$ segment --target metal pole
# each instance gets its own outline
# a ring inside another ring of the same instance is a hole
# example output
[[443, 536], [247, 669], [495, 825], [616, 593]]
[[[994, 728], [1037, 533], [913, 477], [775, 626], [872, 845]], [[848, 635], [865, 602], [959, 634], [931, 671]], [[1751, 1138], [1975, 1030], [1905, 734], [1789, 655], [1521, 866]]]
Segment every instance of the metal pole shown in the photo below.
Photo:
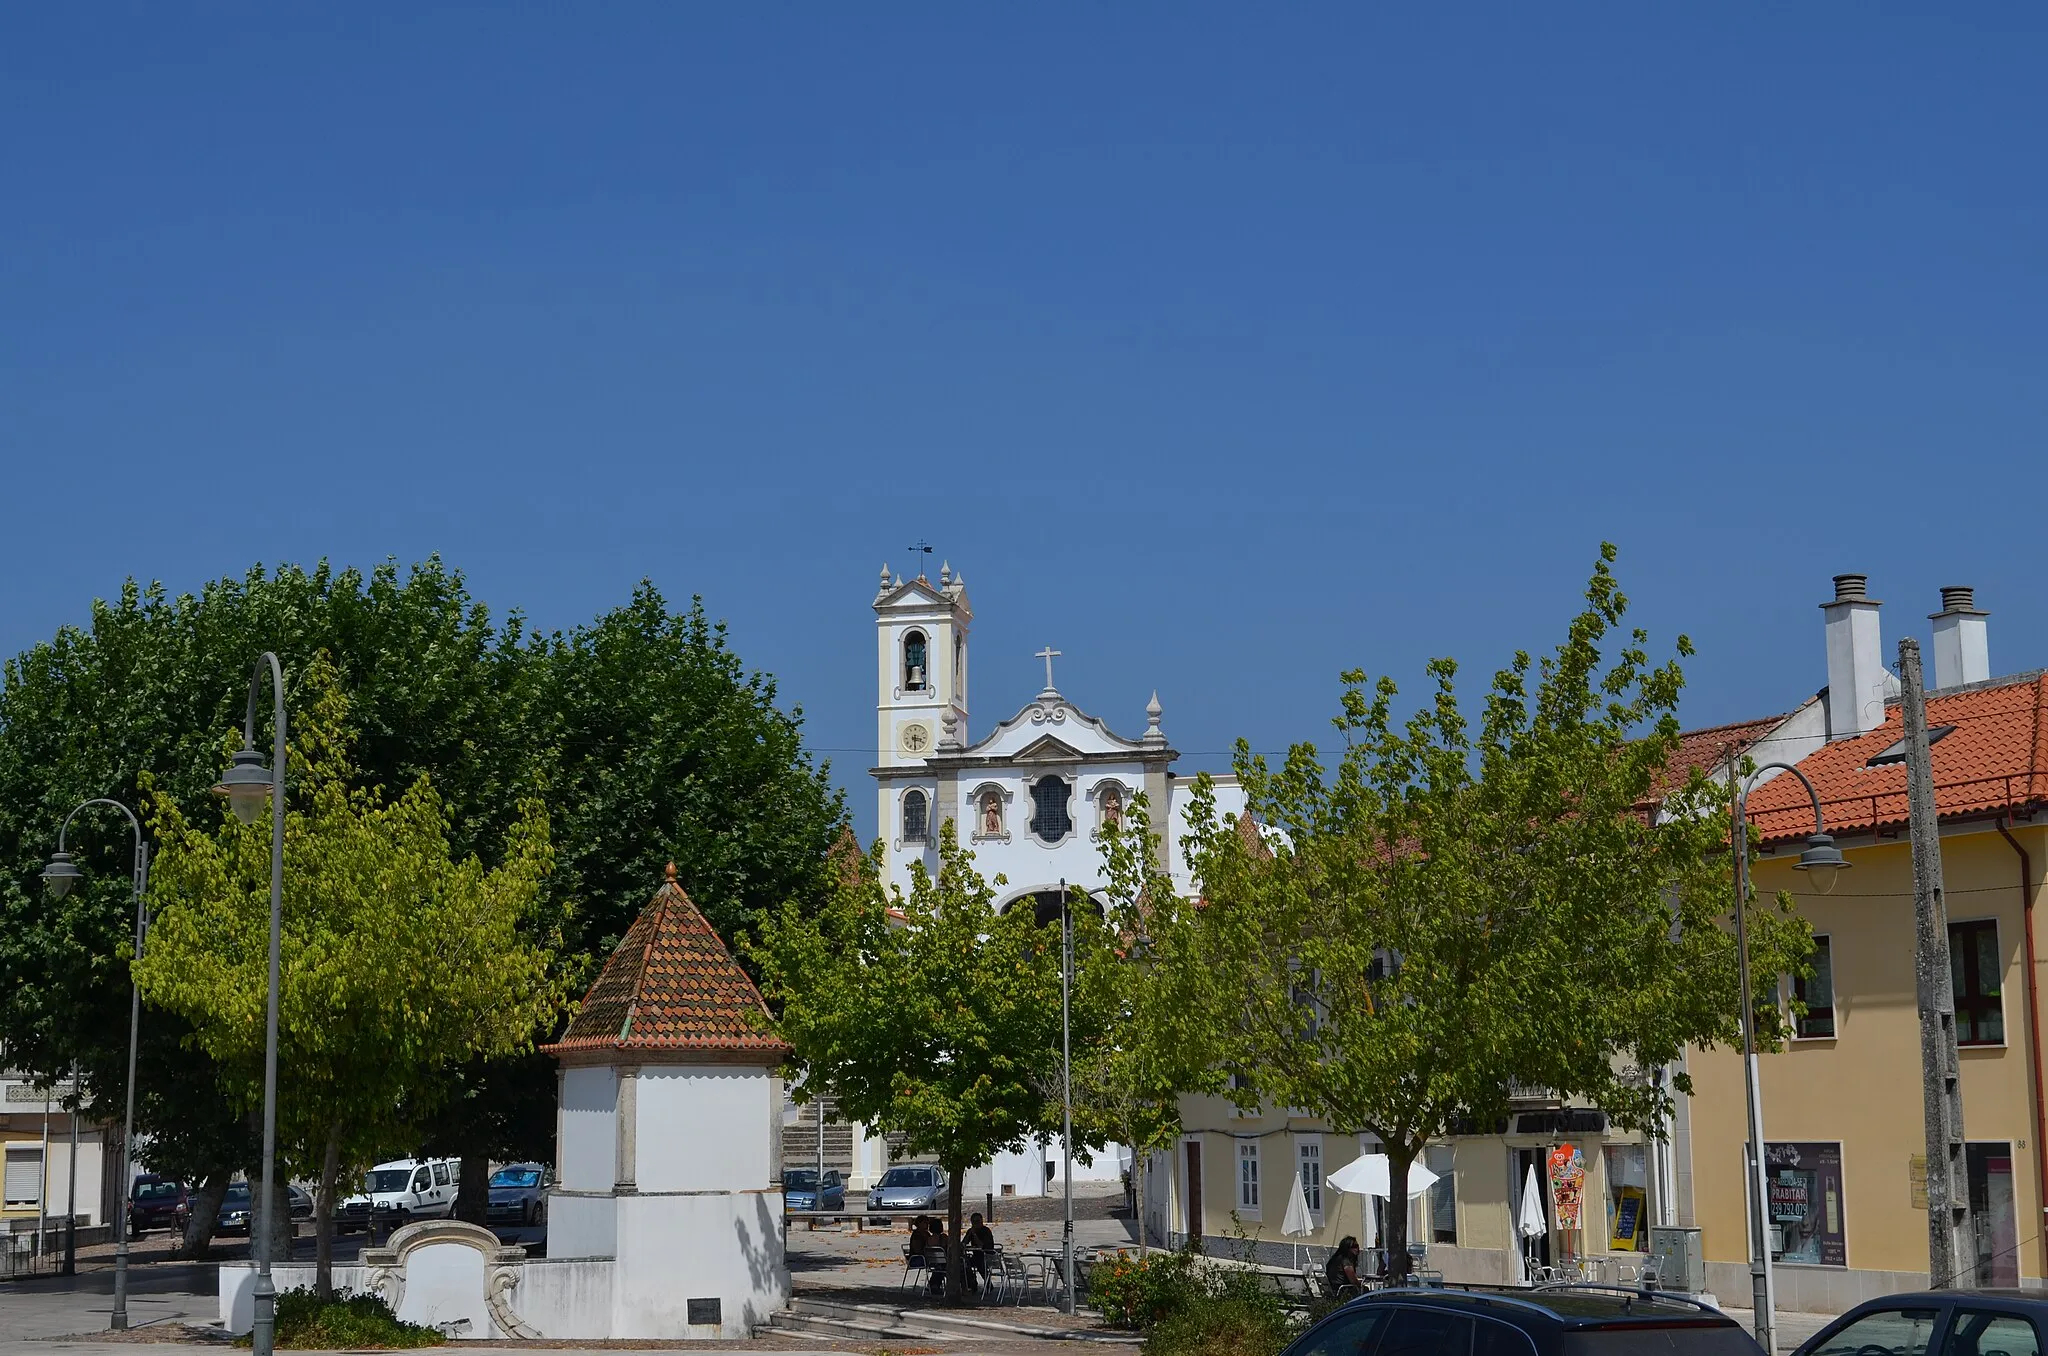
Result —
[[1902, 638], [1899, 651], [1916, 924], [1916, 982], [1920, 1019], [1931, 1285], [1935, 1288], [1972, 1286], [1975, 1267], [1975, 1244], [1971, 1228], [1962, 1099], [1960, 1089], [1953, 988], [1936, 805], [1918, 640]]
[[[131, 975], [131, 1013], [122, 1153], [121, 1198], [115, 1227], [116, 1247], [113, 1308], [110, 1325], [113, 1331], [125, 1331], [129, 1325], [128, 1309], [129, 1217], [132, 1206], [133, 1178], [133, 1147], [139, 1029], [139, 985]], [[138, 822], [133, 887], [135, 909], [134, 930], [134, 961], [141, 960], [147, 927], [146, 910], [147, 845], [142, 838]]]
[[74, 1060], [71, 1073], [71, 1094], [68, 1173], [69, 1179], [63, 1272], [67, 1276], [76, 1275], [76, 1199], [80, 1087], [78, 1062]]
[[271, 794], [272, 822], [272, 851], [261, 1180], [261, 1200], [257, 1215], [256, 1275], [252, 1288], [254, 1319], [252, 1330], [252, 1356], [273, 1356], [276, 1290], [270, 1269], [275, 1223], [273, 1208], [278, 1041], [283, 855], [285, 820], [286, 720], [281, 666], [275, 654], [265, 651], [252, 674], [245, 737], [253, 743], [255, 703], [263, 665], [268, 662], [274, 696], [274, 739]]
[[1773, 1280], [1767, 1222], [1768, 1207], [1763, 1130], [1746, 919], [1748, 900], [1746, 798], [1740, 784], [1736, 755], [1730, 753], [1729, 774], [1734, 813], [1733, 852], [1737, 902], [1736, 921], [1745, 1085], [1750, 1239], [1754, 1336], [1767, 1356], [1775, 1356]]
[[1070, 1315], [1075, 1312], [1075, 1279], [1072, 1150], [1073, 1119], [1072, 1115], [1070, 1013], [1073, 958], [1070, 908], [1066, 882], [1061, 880], [1062, 965], [1062, 1039], [1064, 1226], [1063, 1232], [1064, 1278], [1063, 1309]]
[[36, 1256], [38, 1271], [47, 1254], [47, 1247], [49, 1188], [48, 1176], [50, 1136], [49, 1131], [49, 1119], [51, 1100], [46, 1092], [43, 1108], [42, 1145], [38, 1208], [38, 1224], [36, 1234]]
[[817, 1105], [818, 1128], [817, 1141], [817, 1174], [813, 1196], [813, 1210], [824, 1211], [824, 1194], [823, 1179], [825, 1171], [825, 1129], [826, 1101], [821, 1096]]

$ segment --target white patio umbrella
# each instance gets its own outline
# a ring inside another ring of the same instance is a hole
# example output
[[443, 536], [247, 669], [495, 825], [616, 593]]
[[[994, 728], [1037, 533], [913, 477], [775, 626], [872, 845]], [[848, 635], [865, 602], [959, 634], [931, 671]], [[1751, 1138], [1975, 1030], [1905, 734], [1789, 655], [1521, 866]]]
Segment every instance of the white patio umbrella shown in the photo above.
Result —
[[[1315, 1227], [1307, 1202], [1301, 1176], [1297, 1171], [1292, 1178], [1292, 1188], [1281, 1228], [1282, 1235], [1293, 1239], [1313, 1233]], [[1299, 1268], [1299, 1245], [1295, 1244], [1294, 1264]]]
[[1548, 1227], [1536, 1171], [1532, 1165], [1527, 1172], [1518, 1214], [1517, 1229], [1522, 1239], [1523, 1268], [1526, 1276], [1531, 1273], [1531, 1247], [1534, 1240], [1546, 1234]]
[[[1378, 1197], [1391, 1199], [1390, 1162], [1385, 1153], [1364, 1154], [1325, 1178], [1326, 1184], [1342, 1192], [1363, 1197]], [[1438, 1175], [1420, 1162], [1412, 1162], [1408, 1174], [1408, 1194], [1412, 1200], [1439, 1180]], [[1361, 1201], [1362, 1224], [1369, 1243], [1373, 1231], [1366, 1213], [1367, 1202]]]

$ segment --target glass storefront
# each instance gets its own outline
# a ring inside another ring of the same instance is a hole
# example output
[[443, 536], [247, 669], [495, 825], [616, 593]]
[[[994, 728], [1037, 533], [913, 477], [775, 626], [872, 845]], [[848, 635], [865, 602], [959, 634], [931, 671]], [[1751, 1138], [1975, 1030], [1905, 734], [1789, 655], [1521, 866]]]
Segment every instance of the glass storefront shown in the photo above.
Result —
[[1603, 1151], [1606, 1181], [1607, 1223], [1610, 1251], [1647, 1251], [1648, 1197], [1648, 1180], [1646, 1150], [1642, 1145], [1606, 1145]]
[[1785, 1262], [1846, 1266], [1841, 1147], [1838, 1142], [1766, 1142], [1765, 1151], [1767, 1206], [1766, 1220], [1774, 1259]]

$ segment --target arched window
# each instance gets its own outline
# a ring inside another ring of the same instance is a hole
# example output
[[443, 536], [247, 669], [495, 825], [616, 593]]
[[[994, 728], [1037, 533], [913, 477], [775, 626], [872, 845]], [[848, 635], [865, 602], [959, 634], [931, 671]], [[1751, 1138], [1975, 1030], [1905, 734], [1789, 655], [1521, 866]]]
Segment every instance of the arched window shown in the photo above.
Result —
[[956, 702], [964, 701], [965, 682], [964, 638], [956, 633], [954, 640], [953, 673], [952, 678], [953, 698]]
[[927, 796], [923, 790], [911, 789], [905, 795], [903, 801], [903, 837], [906, 842], [922, 842], [928, 839], [929, 808]]
[[1056, 844], [1072, 832], [1072, 823], [1069, 811], [1071, 789], [1065, 781], [1057, 776], [1046, 776], [1034, 783], [1031, 789], [1034, 813], [1030, 827], [1032, 832], [1044, 842]]
[[906, 634], [903, 644], [904, 658], [904, 673], [903, 686], [906, 691], [922, 691], [927, 685], [927, 644], [925, 635], [919, 631], [912, 631]]

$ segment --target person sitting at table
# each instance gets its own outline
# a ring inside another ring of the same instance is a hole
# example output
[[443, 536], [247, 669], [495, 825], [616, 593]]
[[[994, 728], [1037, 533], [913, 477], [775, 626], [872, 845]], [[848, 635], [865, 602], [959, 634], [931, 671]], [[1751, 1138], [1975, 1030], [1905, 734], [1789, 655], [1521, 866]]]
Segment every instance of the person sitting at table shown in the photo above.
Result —
[[929, 1272], [928, 1288], [932, 1294], [940, 1294], [944, 1288], [948, 1254], [944, 1219], [934, 1219], [930, 1221], [930, 1238], [927, 1255]]
[[912, 1219], [910, 1238], [907, 1251], [909, 1256], [923, 1258], [929, 1266], [931, 1258], [931, 1250], [930, 1222], [925, 1216], [919, 1216]]
[[1361, 1258], [1361, 1249], [1357, 1237], [1346, 1235], [1325, 1264], [1326, 1284], [1332, 1297], [1358, 1293], [1362, 1289], [1357, 1269]]
[[973, 1268], [985, 1280], [988, 1276], [991, 1263], [991, 1254], [996, 1245], [991, 1230], [984, 1221], [982, 1215], [977, 1212], [970, 1215], [971, 1223], [964, 1236], [964, 1246], [968, 1251], [969, 1260]]

